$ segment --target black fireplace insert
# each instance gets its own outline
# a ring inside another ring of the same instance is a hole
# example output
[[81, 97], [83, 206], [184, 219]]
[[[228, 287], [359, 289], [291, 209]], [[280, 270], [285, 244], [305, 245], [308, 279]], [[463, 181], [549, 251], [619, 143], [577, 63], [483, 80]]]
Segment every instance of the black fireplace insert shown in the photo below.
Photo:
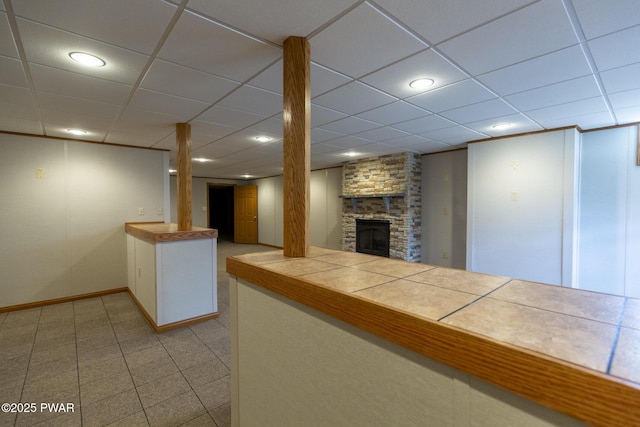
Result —
[[390, 257], [390, 222], [383, 220], [372, 220], [356, 219], [356, 252], [381, 256]]

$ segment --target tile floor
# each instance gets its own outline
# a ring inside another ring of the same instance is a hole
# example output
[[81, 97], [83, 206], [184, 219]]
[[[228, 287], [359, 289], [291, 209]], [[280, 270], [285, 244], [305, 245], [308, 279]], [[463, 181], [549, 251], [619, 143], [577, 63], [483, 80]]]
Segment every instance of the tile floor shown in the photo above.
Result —
[[[228, 276], [225, 270], [226, 256], [271, 249], [255, 245], [236, 245], [220, 240], [218, 247], [218, 286], [220, 315], [217, 319], [156, 335], [126, 292], [71, 302], [0, 314], [0, 402], [36, 403], [36, 411], [31, 413], [0, 413], [0, 427], [40, 425], [53, 426], [216, 426], [230, 426], [230, 354]], [[73, 412], [41, 410], [42, 403], [73, 403]]]

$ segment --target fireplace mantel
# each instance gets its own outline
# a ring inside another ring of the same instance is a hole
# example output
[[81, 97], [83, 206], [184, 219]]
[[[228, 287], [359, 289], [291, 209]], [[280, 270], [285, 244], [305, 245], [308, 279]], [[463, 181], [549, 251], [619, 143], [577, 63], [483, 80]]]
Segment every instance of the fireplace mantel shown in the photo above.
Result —
[[386, 211], [388, 215], [390, 212], [390, 199], [394, 197], [404, 197], [405, 195], [404, 193], [400, 193], [386, 194], [383, 193], [379, 194], [345, 194], [339, 195], [340, 198], [351, 199], [354, 213], [358, 213], [358, 204], [356, 200], [366, 198], [382, 198], [384, 202]]

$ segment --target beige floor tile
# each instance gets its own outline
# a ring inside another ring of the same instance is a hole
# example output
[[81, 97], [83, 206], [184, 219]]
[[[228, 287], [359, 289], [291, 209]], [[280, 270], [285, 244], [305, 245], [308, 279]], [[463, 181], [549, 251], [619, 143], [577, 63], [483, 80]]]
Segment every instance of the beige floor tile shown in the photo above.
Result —
[[148, 420], [144, 411], [140, 411], [119, 420], [113, 423], [108, 424], [109, 427], [145, 427], [149, 426]]
[[132, 389], [90, 404], [82, 407], [82, 418], [83, 426], [87, 427], [94, 426], [101, 426], [109, 424], [125, 418], [142, 410], [142, 407], [138, 398], [136, 391]]
[[110, 377], [121, 374], [125, 374], [129, 372], [123, 356], [121, 354], [114, 357], [101, 358], [99, 357], [79, 364], [79, 376], [80, 384], [90, 383], [107, 379]]
[[130, 368], [131, 376], [135, 385], [139, 386], [160, 378], [179, 372], [179, 370], [171, 358], [163, 358], [142, 365]]
[[156, 340], [155, 345], [133, 352], [127, 353], [124, 355], [127, 366], [131, 369], [162, 359], [169, 359], [170, 357], [168, 353], [162, 344]]
[[120, 341], [119, 344], [123, 354], [127, 354], [132, 353], [148, 348], [159, 345], [159, 340], [157, 335], [153, 334], [149, 334], [143, 336], [137, 337], [123, 341]]
[[188, 368], [181, 372], [192, 388], [197, 386], [212, 382], [230, 374], [229, 369], [220, 359], [216, 358], [211, 360]]
[[191, 389], [187, 392], [166, 400], [145, 410], [150, 426], [165, 426], [167, 427], [180, 425], [196, 418], [206, 413], [205, 409], [198, 398]]
[[82, 405], [85, 406], [135, 388], [132, 380], [130, 374], [127, 372], [112, 375], [105, 379], [87, 383], [80, 384], [80, 396]]
[[159, 403], [166, 400], [185, 393], [191, 389], [190, 385], [189, 385], [181, 373], [177, 373], [149, 382], [136, 388], [138, 395], [143, 406], [146, 409]]
[[176, 364], [180, 370], [184, 370], [194, 366], [210, 362], [217, 360], [216, 356], [207, 346], [203, 344], [202, 350], [185, 352], [175, 353], [171, 356]]
[[[74, 386], [63, 390], [57, 390], [45, 389], [34, 395], [27, 395], [23, 394], [21, 401], [26, 402], [32, 402], [36, 403], [36, 412], [32, 413], [19, 413], [16, 422], [16, 426], [25, 425], [35, 425], [41, 423], [49, 425], [64, 425], [62, 421], [68, 421], [70, 425], [80, 420], [75, 415], [80, 413], [80, 403], [78, 387]], [[41, 404], [48, 404], [53, 405], [42, 408]], [[62, 408], [54, 405], [63, 404]], [[68, 404], [72, 405], [70, 408]]]
[[182, 427], [219, 427], [209, 414], [206, 413], [194, 419], [193, 419], [182, 425]]
[[226, 403], [211, 411], [209, 413], [216, 423], [217, 427], [231, 427], [231, 407], [230, 403]]
[[226, 376], [215, 381], [194, 387], [194, 390], [198, 396], [198, 397], [208, 411], [211, 411], [229, 402], [230, 390], [230, 376]]

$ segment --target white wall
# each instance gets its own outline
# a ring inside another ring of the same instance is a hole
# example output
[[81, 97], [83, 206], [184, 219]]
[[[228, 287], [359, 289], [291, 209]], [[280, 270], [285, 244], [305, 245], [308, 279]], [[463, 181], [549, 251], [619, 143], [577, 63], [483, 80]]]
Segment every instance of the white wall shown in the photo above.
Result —
[[636, 163], [638, 144], [638, 128], [634, 126], [586, 133], [582, 137], [582, 157], [581, 161], [578, 272], [578, 287], [591, 290], [640, 298], [640, 215], [640, 167]]
[[467, 270], [500, 275], [545, 283], [572, 286], [574, 280], [573, 273], [575, 241], [578, 157], [579, 137], [577, 131], [572, 129], [494, 140], [470, 145], [468, 151], [468, 179]]
[[[0, 177], [3, 184], [0, 188], [0, 233], [2, 240], [0, 247], [0, 307], [22, 304], [123, 287], [127, 285], [126, 242], [123, 224], [128, 221], [164, 221], [164, 213], [168, 211], [168, 152], [5, 134], [0, 134]], [[37, 177], [36, 169], [44, 171], [42, 177]], [[138, 215], [138, 208], [144, 208], [144, 215]]]
[[467, 210], [467, 150], [458, 150], [448, 152], [426, 155], [422, 157], [422, 248], [421, 259], [423, 263], [461, 269], [466, 269], [466, 232]]
[[[341, 249], [342, 221], [342, 206], [340, 197], [342, 186], [342, 168], [333, 168], [322, 170], [312, 171], [310, 178], [310, 199], [311, 245], [336, 249]], [[255, 183], [258, 187], [258, 238], [260, 243], [281, 247], [283, 246], [283, 185], [282, 176], [256, 180]]]

